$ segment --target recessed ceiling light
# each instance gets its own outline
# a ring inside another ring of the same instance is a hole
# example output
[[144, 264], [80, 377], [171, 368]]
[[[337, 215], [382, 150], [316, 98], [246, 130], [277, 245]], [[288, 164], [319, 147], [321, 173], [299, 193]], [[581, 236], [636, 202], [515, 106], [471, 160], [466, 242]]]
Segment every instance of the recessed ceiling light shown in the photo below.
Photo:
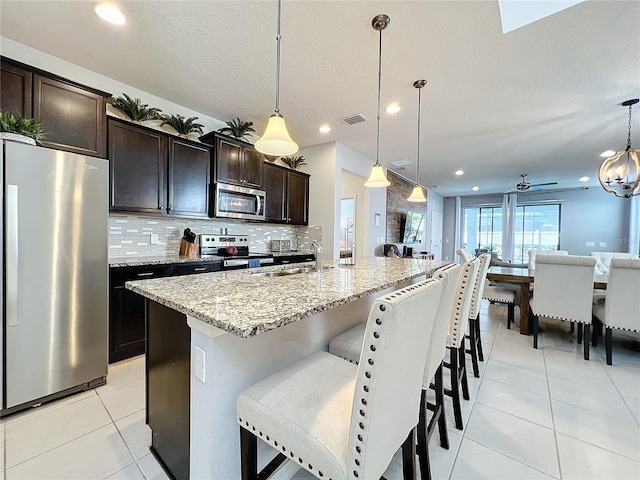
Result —
[[600, 154], [601, 157], [607, 158], [613, 156], [616, 152], [612, 150], [607, 150]]
[[456, 171], [455, 170], [455, 174], [456, 176], [460, 176], [464, 174], [464, 171], [462, 169], [460, 169]]
[[122, 25], [126, 23], [126, 19], [122, 12], [120, 11], [119, 7], [114, 4], [105, 2], [101, 2], [94, 5], [94, 10], [98, 16], [109, 23], [117, 25]]
[[589, 177], [588, 176], [584, 176], [580, 178], [579, 181], [584, 182], [585, 182], [589, 181]]
[[392, 114], [398, 113], [401, 109], [401, 107], [397, 104], [390, 104], [390, 105], [386, 107], [386, 112]]
[[477, 186], [475, 186], [473, 187], [472, 188], [473, 191], [478, 191], [479, 189], [479, 187]]
[[327, 125], [323, 125], [319, 127], [319, 131], [323, 134], [326, 134], [330, 132], [331, 131], [331, 127]]
[[439, 185], [433, 185], [432, 188], [438, 188], [441, 186]]

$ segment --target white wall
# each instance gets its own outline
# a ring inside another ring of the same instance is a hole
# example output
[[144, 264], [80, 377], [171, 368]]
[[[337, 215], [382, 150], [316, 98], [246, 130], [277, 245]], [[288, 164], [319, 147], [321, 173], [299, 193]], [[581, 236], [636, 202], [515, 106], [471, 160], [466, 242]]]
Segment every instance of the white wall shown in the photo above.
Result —
[[310, 179], [309, 224], [321, 226], [323, 234], [323, 259], [333, 259], [337, 244], [335, 239], [336, 229], [336, 218], [339, 226], [339, 209], [335, 206], [340, 204], [340, 171], [336, 168], [335, 151], [335, 143], [326, 143], [318, 146], [300, 150], [297, 154], [305, 157], [307, 165], [303, 166], [300, 170], [311, 175]]
[[[363, 223], [363, 231], [362, 246], [358, 245], [359, 252], [357, 256], [374, 256], [377, 246], [384, 243], [386, 227], [386, 188], [368, 188], [364, 187], [364, 183], [369, 176], [374, 163], [374, 160], [351, 149], [340, 143], [336, 143], [336, 166], [342, 171], [350, 172], [361, 179], [364, 195], [363, 202], [364, 214], [362, 219]], [[375, 213], [380, 214], [381, 219], [379, 228], [374, 225]], [[339, 214], [338, 219], [337, 228], [339, 228]]]
[[[128, 96], [141, 98], [142, 102], [154, 107], [160, 108], [166, 114], [179, 114], [188, 118], [194, 116], [198, 117], [198, 123], [204, 124], [204, 133], [226, 126], [225, 122], [186, 108], [126, 84], [99, 74], [9, 39], [4, 37], [0, 37], [0, 53], [4, 56], [58, 75], [78, 83], [119, 96], [126, 92]], [[117, 110], [110, 108], [109, 113], [118, 116]], [[146, 126], [155, 127], [149, 123], [145, 123]]]
[[[366, 178], [356, 175], [342, 169], [341, 176], [341, 198], [350, 197], [355, 198], [355, 231], [356, 257], [364, 255], [360, 252], [365, 252], [365, 238], [368, 234], [365, 225], [365, 220], [367, 216], [367, 210], [365, 210], [365, 189], [364, 184]], [[347, 249], [351, 245], [346, 245]]]
[[[560, 237], [560, 249], [569, 251], [570, 254], [587, 255], [593, 251], [626, 252], [628, 247], [630, 200], [616, 197], [607, 193], [601, 187], [592, 187], [588, 189], [523, 195], [518, 195], [518, 204], [547, 200], [561, 200]], [[447, 197], [444, 202], [445, 214], [443, 232], [445, 239], [443, 246], [443, 257], [454, 258], [454, 252], [458, 247], [454, 245], [455, 211], [455, 197]], [[490, 203], [501, 204], [502, 196], [470, 196], [461, 198], [462, 207]], [[593, 242], [595, 246], [587, 246], [586, 242]]]
[[[443, 236], [444, 234], [444, 198], [440, 195], [434, 192], [433, 189], [427, 189], [427, 209], [425, 225], [424, 244], [424, 250], [430, 250], [431, 226], [432, 212], [443, 214]], [[442, 249], [442, 259], [444, 256], [444, 240], [441, 241]], [[440, 260], [441, 258], [436, 258], [436, 260]]]

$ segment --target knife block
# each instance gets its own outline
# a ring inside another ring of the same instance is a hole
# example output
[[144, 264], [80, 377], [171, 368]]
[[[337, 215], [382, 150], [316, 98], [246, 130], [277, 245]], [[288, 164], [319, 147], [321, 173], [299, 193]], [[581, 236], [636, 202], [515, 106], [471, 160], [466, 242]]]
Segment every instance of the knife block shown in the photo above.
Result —
[[192, 257], [196, 257], [196, 251], [197, 253], [196, 244], [194, 243], [190, 243], [185, 240], [186, 239], [181, 239], [181, 242], [179, 251], [179, 255], [181, 256]]

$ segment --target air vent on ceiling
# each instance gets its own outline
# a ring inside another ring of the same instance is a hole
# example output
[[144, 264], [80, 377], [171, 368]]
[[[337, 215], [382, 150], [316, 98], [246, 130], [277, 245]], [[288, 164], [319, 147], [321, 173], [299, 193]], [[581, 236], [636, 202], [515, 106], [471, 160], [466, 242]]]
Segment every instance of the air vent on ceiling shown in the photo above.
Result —
[[349, 125], [353, 125], [367, 121], [366, 120], [366, 118], [361, 114], [359, 113], [340, 119], [344, 122]]
[[403, 159], [399, 160], [393, 161], [388, 162], [393, 166], [398, 168], [401, 167], [406, 167], [412, 164], [411, 160], [407, 159]]

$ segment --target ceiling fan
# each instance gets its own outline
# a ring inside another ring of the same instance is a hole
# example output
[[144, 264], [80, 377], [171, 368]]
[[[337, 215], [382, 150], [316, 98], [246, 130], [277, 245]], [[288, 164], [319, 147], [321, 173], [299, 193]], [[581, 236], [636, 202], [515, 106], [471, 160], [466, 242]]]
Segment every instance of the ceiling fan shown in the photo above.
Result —
[[514, 188], [504, 193], [517, 193], [528, 192], [541, 191], [543, 186], [557, 185], [557, 182], [553, 182], [533, 184], [526, 181], [527, 174], [521, 174], [522, 181], [517, 184]]

